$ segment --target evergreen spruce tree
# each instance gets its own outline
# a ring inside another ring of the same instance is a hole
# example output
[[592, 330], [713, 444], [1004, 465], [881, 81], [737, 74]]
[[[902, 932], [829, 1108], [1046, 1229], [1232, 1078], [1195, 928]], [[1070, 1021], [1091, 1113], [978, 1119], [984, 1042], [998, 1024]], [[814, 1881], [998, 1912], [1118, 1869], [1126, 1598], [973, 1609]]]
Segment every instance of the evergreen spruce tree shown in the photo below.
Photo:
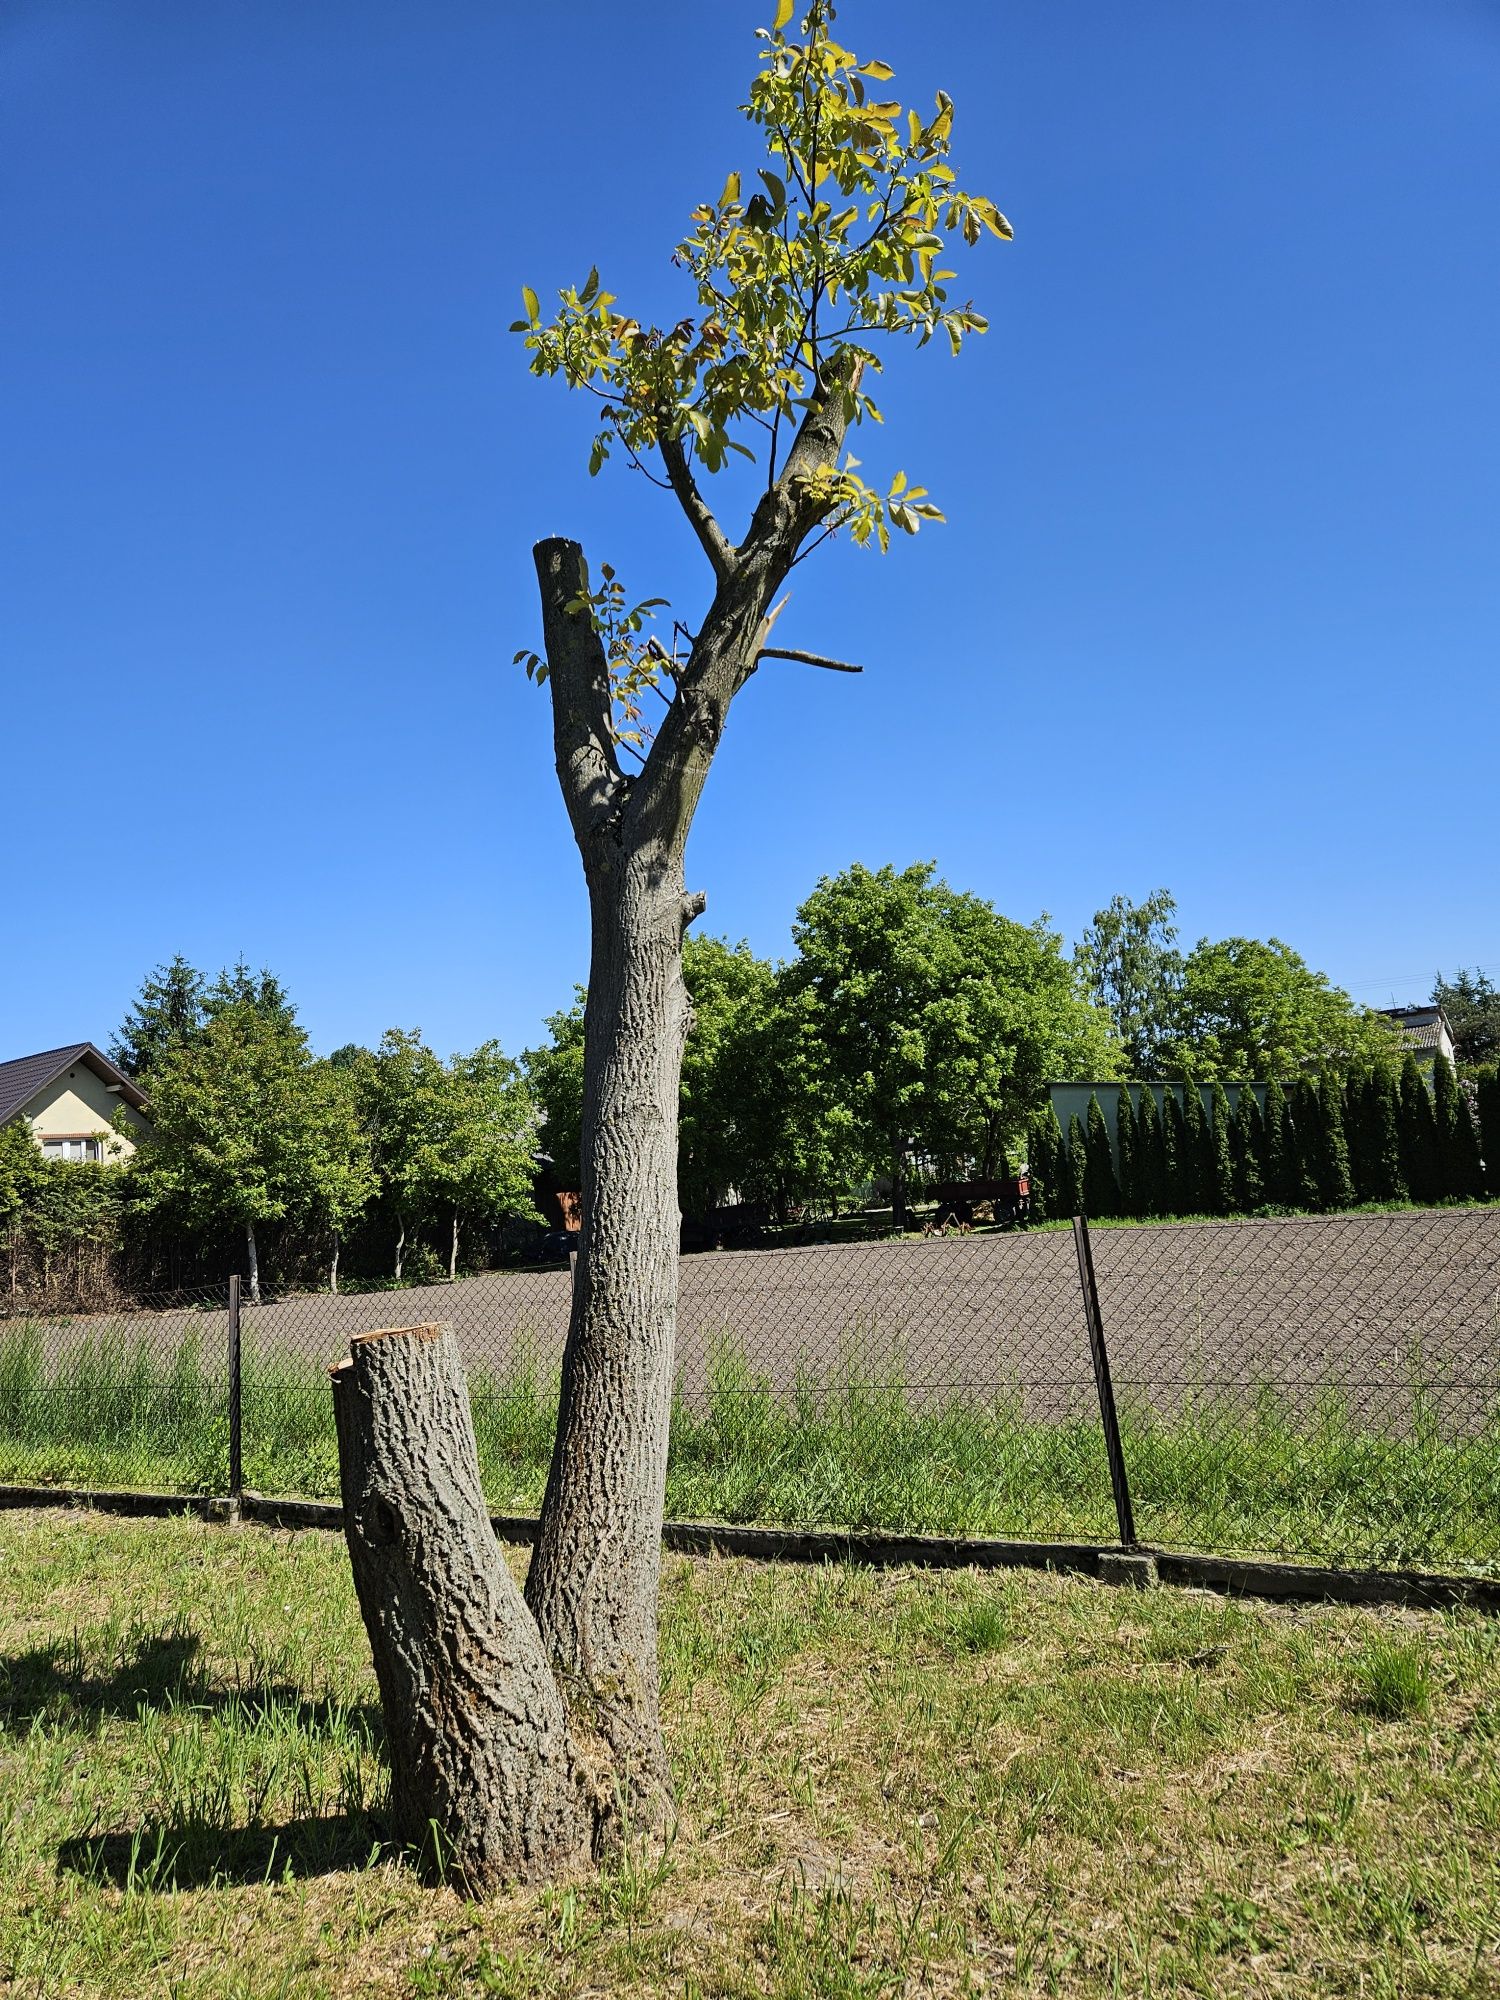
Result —
[[1140, 1184], [1140, 1166], [1138, 1124], [1131, 1100], [1129, 1083], [1122, 1082], [1118, 1089], [1116, 1120], [1116, 1143], [1117, 1177], [1121, 1213], [1127, 1216], [1137, 1216], [1143, 1213]]
[[1163, 1121], [1158, 1111], [1153, 1089], [1149, 1083], [1142, 1083], [1137, 1118], [1137, 1161], [1138, 1181], [1141, 1198], [1141, 1214], [1160, 1216], [1169, 1210], [1168, 1184]]
[[1067, 1181], [1068, 1213], [1072, 1215], [1087, 1214], [1088, 1151], [1085, 1130], [1077, 1114], [1072, 1114], [1069, 1123], [1067, 1145]]
[[1402, 1168], [1400, 1128], [1400, 1101], [1396, 1073], [1387, 1065], [1381, 1065], [1371, 1075], [1369, 1105], [1370, 1199], [1378, 1201], [1405, 1201], [1408, 1197], [1408, 1189]]
[[1242, 1081], [1233, 1120], [1232, 1143], [1236, 1205], [1241, 1212], [1251, 1212], [1261, 1207], [1265, 1199], [1263, 1168], [1264, 1141], [1263, 1124], [1252, 1085]]
[[1091, 1094], [1087, 1112], [1086, 1145], [1085, 1213], [1091, 1218], [1110, 1218], [1119, 1214], [1120, 1200], [1107, 1124], [1097, 1094]]
[[1319, 1131], [1318, 1135], [1319, 1199], [1322, 1206], [1329, 1210], [1346, 1208], [1354, 1201], [1354, 1192], [1347, 1141], [1343, 1123], [1341, 1086], [1335, 1077], [1325, 1073], [1318, 1086]]
[[1232, 1214], [1236, 1207], [1236, 1182], [1232, 1134], [1233, 1117], [1227, 1093], [1222, 1082], [1216, 1080], [1212, 1088], [1210, 1130], [1211, 1159], [1212, 1163], [1210, 1188], [1211, 1194], [1210, 1212], [1218, 1214]]
[[1200, 1088], [1196, 1081], [1190, 1080], [1183, 1084], [1182, 1107], [1184, 1143], [1181, 1158], [1181, 1189], [1177, 1212], [1181, 1214], [1204, 1214], [1214, 1212], [1211, 1137], [1202, 1104]]
[[1500, 1197], [1500, 1070], [1493, 1065], [1484, 1065], [1476, 1072], [1480, 1141], [1487, 1189], [1491, 1197]]
[[1273, 1077], [1268, 1084], [1264, 1116], [1263, 1185], [1266, 1199], [1273, 1207], [1288, 1208], [1295, 1206], [1296, 1191], [1295, 1160], [1295, 1142], [1286, 1095], [1280, 1080]]
[[1403, 1174], [1413, 1200], [1419, 1203], [1431, 1203], [1440, 1197], [1436, 1123], [1431, 1099], [1414, 1056], [1409, 1052], [1403, 1061], [1400, 1079], [1400, 1135]]

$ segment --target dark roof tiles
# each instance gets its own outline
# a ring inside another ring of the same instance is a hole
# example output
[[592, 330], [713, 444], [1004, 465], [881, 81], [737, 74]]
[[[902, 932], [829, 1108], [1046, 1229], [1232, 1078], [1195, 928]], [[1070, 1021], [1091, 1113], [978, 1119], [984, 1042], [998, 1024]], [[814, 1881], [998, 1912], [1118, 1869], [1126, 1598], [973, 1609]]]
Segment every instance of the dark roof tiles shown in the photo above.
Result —
[[121, 1096], [138, 1108], [144, 1101], [143, 1093], [91, 1043], [83, 1042], [0, 1063], [0, 1126], [10, 1121], [29, 1100], [77, 1063], [82, 1062], [108, 1083], [122, 1085]]

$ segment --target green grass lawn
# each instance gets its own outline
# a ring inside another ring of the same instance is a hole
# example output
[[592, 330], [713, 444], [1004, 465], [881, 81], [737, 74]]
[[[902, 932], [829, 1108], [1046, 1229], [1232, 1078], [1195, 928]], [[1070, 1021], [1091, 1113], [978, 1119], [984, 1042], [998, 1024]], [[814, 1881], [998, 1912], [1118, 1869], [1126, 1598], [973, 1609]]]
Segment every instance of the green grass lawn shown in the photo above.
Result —
[[84, 2000], [311, 2000], [311, 1996], [767, 1995], [783, 2000], [909, 1994], [1449, 1996], [1500, 1993], [1500, 1626], [1479, 1616], [1275, 1608], [1190, 1593], [1117, 1593], [1080, 1579], [668, 1562], [663, 1601], [664, 1705], [682, 1809], [675, 1838], [605, 1873], [471, 1905], [427, 1887], [381, 1841], [381, 1719], [341, 1538], [45, 1512], [0, 1514], [0, 1992]]
[[[731, 1350], [718, 1359], [707, 1395], [675, 1411], [667, 1502], [671, 1517], [860, 1530], [1107, 1541], [1116, 1533], [1102, 1434], [1088, 1394], [1070, 1420], [1029, 1419], [1016, 1393], [922, 1405], [899, 1378], [834, 1380], [778, 1395]], [[1125, 1405], [1121, 1417], [1139, 1532], [1147, 1542], [1229, 1553], [1488, 1574], [1500, 1569], [1500, 1418], [1449, 1436], [1420, 1392], [1400, 1435], [1361, 1424], [1338, 1394], [1309, 1395], [1299, 1407], [1267, 1387], [1230, 1401], [1202, 1399], [1172, 1417]], [[84, 1342], [49, 1368], [41, 1330], [16, 1329], [0, 1347], [0, 1481], [223, 1492], [228, 1449], [224, 1383], [208, 1379], [190, 1342], [171, 1360], [105, 1341]], [[326, 1370], [307, 1363], [253, 1356], [246, 1366], [244, 1472], [253, 1491], [336, 1498], [339, 1477]], [[551, 1462], [557, 1380], [521, 1363], [502, 1379], [476, 1371], [472, 1383], [476, 1436], [487, 1495], [497, 1512], [534, 1512]]]

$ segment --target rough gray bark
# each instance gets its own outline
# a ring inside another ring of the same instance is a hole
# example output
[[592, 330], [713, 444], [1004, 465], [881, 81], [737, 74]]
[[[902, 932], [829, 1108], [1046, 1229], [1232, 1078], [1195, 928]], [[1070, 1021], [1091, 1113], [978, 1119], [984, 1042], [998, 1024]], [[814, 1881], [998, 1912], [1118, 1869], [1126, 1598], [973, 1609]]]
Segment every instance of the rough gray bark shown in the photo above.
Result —
[[658, 1825], [670, 1811], [669, 1777], [658, 1712], [657, 1597], [675, 1337], [678, 1250], [677, 1135], [681, 1058], [692, 1016], [681, 971], [681, 938], [705, 900], [684, 890], [684, 849], [697, 803], [734, 696], [754, 671], [774, 616], [772, 603], [804, 539], [823, 517], [806, 475], [836, 462], [849, 412], [841, 385], [834, 383], [805, 417], [781, 474], [764, 492], [740, 547], [730, 544], [700, 496], [680, 440], [660, 441], [668, 478], [714, 570], [715, 590], [642, 771], [622, 771], [611, 732], [611, 690], [605, 652], [585, 607], [589, 574], [579, 545], [557, 538], [536, 547], [559, 779], [582, 860], [591, 906], [592, 950], [586, 1016], [580, 1241], [557, 1436], [526, 1593], [570, 1708], [606, 1745], [630, 1824]]
[[477, 1889], [510, 1874], [545, 1874], [628, 1830], [661, 1825], [671, 1811], [669, 1771], [658, 1718], [657, 1599], [675, 1332], [678, 1246], [677, 1129], [682, 1049], [692, 1016], [681, 969], [681, 937], [705, 901], [684, 891], [683, 849], [732, 698], [754, 671], [773, 619], [772, 602], [806, 536], [824, 517], [807, 475], [836, 462], [848, 416], [847, 383], [831, 383], [805, 416], [783, 469], [759, 501], [743, 545], [732, 547], [700, 497], [680, 440], [660, 440], [669, 480], [714, 569], [715, 591], [642, 772], [626, 775], [615, 752], [608, 662], [585, 603], [589, 573], [577, 543], [551, 539], [536, 546], [559, 778], [584, 866], [593, 920], [583, 1103], [581, 1232], [556, 1442], [523, 1605], [499, 1559], [484, 1510], [462, 1373], [445, 1329], [362, 1336], [334, 1378], [346, 1531], [390, 1730], [398, 1834], [418, 1846], [435, 1823], [447, 1857]]
[[587, 1851], [597, 1827], [590, 1782], [534, 1622], [496, 1544], [482, 1490], [464, 1370], [449, 1325], [430, 1325], [356, 1335], [349, 1358], [332, 1372], [345, 1530], [358, 1597], [372, 1648], [389, 1743], [394, 1837], [472, 1894], [483, 1894], [504, 1880], [551, 1875]]

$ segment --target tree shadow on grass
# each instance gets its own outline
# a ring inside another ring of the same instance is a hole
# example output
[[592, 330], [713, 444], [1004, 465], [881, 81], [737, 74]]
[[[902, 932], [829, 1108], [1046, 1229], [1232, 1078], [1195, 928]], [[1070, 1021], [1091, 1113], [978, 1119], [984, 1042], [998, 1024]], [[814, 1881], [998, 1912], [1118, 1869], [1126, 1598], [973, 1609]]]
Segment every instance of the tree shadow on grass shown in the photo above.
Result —
[[385, 1842], [379, 1821], [367, 1812], [300, 1817], [279, 1823], [228, 1829], [210, 1821], [148, 1822], [130, 1832], [80, 1836], [61, 1843], [57, 1855], [58, 1870], [90, 1882], [139, 1892], [283, 1882], [363, 1869], [397, 1853]]
[[201, 1638], [189, 1628], [177, 1624], [169, 1629], [128, 1633], [110, 1672], [92, 1670], [79, 1636], [45, 1642], [22, 1653], [0, 1659], [0, 1734], [20, 1734], [41, 1714], [58, 1723], [96, 1724], [105, 1719], [134, 1720], [143, 1707], [165, 1712], [185, 1708], [207, 1713], [238, 1709], [251, 1721], [274, 1717], [312, 1731], [328, 1731], [338, 1726], [362, 1728], [378, 1746], [384, 1739], [379, 1703], [343, 1703], [330, 1696], [309, 1697], [295, 1683], [259, 1680], [236, 1687], [212, 1679], [201, 1658]]

